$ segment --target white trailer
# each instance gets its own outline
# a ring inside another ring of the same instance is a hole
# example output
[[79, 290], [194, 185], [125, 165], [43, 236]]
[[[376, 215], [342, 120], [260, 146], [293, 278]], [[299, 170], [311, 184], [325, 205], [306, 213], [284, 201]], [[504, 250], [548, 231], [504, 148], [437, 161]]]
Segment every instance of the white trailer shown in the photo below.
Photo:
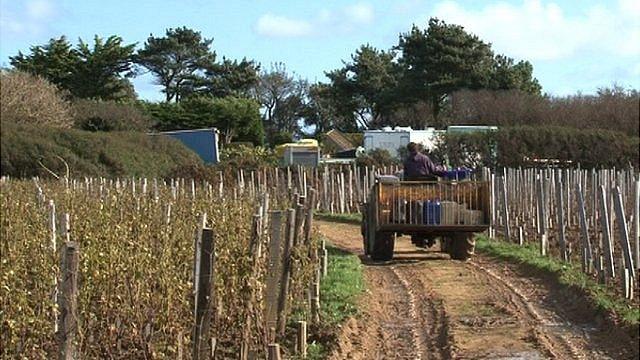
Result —
[[424, 130], [414, 130], [410, 127], [396, 127], [392, 129], [391, 127], [384, 127], [383, 129], [377, 130], [364, 130], [364, 147], [366, 151], [377, 149], [386, 149], [393, 157], [399, 157], [398, 149], [405, 147], [409, 142], [413, 142], [422, 144], [424, 148], [430, 150], [435, 148], [438, 134], [444, 132], [431, 127]]

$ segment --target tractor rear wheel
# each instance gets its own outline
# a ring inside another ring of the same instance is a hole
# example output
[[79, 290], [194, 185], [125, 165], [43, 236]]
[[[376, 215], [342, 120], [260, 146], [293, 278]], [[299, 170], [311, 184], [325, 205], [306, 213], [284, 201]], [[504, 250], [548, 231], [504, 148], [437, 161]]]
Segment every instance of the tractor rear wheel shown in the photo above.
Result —
[[376, 232], [375, 237], [375, 241], [373, 251], [370, 255], [372, 260], [377, 261], [390, 261], [393, 257], [393, 252], [395, 240], [395, 234], [391, 232]]
[[361, 226], [361, 230], [363, 241], [363, 251], [365, 255], [368, 255], [369, 254], [368, 247], [368, 239], [367, 241], [368, 233], [368, 229], [367, 225], [366, 220], [363, 220], [363, 222]]
[[475, 247], [475, 240], [473, 234], [461, 233], [457, 234], [454, 234], [448, 242], [447, 247], [447, 251], [452, 259], [465, 261], [469, 259], [474, 253]]
[[451, 240], [449, 237], [442, 236], [439, 241], [440, 245], [440, 250], [441, 252], [448, 253], [449, 251]]

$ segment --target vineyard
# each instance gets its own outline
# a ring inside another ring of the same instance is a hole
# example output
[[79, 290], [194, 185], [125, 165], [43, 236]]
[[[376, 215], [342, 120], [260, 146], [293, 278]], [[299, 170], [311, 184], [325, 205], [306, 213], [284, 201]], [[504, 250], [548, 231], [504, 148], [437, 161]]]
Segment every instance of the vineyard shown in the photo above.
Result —
[[[306, 216], [312, 203], [293, 193], [289, 196], [261, 196], [240, 192], [213, 192], [211, 187], [180, 181], [168, 183], [138, 179], [119, 180], [89, 179], [82, 181], [23, 181], [4, 178], [1, 185], [2, 273], [0, 296], [2, 311], [2, 357], [50, 358], [59, 353], [87, 358], [187, 358], [192, 353], [194, 312], [210, 311], [210, 329], [201, 335], [207, 348], [222, 357], [263, 353], [267, 343], [276, 339], [270, 327], [277, 327], [279, 339], [285, 334], [285, 318], [292, 313], [303, 320], [310, 316], [310, 292], [318, 275], [318, 239], [311, 235], [311, 217]], [[200, 250], [208, 238], [212, 264], [210, 296], [200, 295], [205, 303], [194, 303], [197, 292], [193, 276], [203, 277], [207, 269], [196, 266], [209, 254]], [[78, 253], [74, 287], [65, 288], [69, 275], [69, 251]], [[67, 308], [72, 291], [77, 291], [77, 309]], [[283, 293], [278, 284], [282, 282], [288, 284]], [[283, 211], [270, 209], [285, 209], [292, 204], [294, 209]], [[67, 322], [58, 319], [67, 313]], [[69, 322], [68, 315], [76, 318]]]
[[[19, 180], [3, 177], [0, 186], [2, 253], [0, 288], [2, 357], [50, 358], [62, 353], [69, 358], [206, 358], [212, 354], [217, 358], [250, 358], [303, 353], [305, 341], [293, 338], [306, 333], [306, 323], [316, 326], [320, 320], [319, 280], [326, 271], [327, 252], [313, 226], [313, 212], [356, 213], [378, 173], [393, 173], [397, 168], [324, 167], [315, 169], [279, 168], [218, 174], [212, 179], [105, 179]], [[490, 236], [520, 245], [535, 244], [540, 253], [568, 263], [580, 263], [583, 272], [637, 307], [638, 225], [639, 178], [636, 170], [509, 169], [493, 172], [486, 168], [474, 175], [492, 181], [492, 192]]]

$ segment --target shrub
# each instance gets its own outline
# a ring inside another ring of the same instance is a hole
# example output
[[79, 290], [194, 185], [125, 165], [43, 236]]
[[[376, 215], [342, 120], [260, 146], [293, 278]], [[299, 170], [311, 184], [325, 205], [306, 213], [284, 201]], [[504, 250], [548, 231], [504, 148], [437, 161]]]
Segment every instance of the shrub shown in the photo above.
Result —
[[202, 163], [198, 156], [176, 140], [165, 137], [147, 135], [143, 133], [129, 132], [95, 133], [77, 130], [66, 130], [22, 124], [15, 124], [3, 122], [0, 153], [0, 174], [16, 177], [50, 176], [45, 166], [61, 176], [65, 174], [65, 166], [60, 157], [68, 164], [72, 175], [76, 177], [81, 176], [132, 176], [161, 177], [177, 166]]
[[289, 143], [293, 141], [293, 135], [291, 132], [283, 131], [279, 131], [281, 132], [276, 132], [270, 135], [268, 139], [267, 140], [270, 146], [274, 147], [281, 144]]
[[75, 127], [87, 131], [146, 131], [150, 129], [153, 123], [151, 117], [145, 114], [136, 106], [132, 104], [122, 103], [111, 101], [77, 100], [73, 102]]
[[564, 127], [523, 127], [505, 127], [495, 132], [487, 133], [444, 135], [437, 152], [447, 156], [452, 166], [467, 166], [471, 167], [486, 166], [492, 167], [499, 166], [517, 167], [536, 165], [530, 159], [555, 159], [567, 165], [571, 164], [575, 165], [579, 163], [583, 168], [589, 168], [614, 167], [623, 168], [631, 165], [637, 168], [640, 160], [640, 138], [626, 135], [620, 132], [597, 129], [581, 130]]
[[577, 129], [600, 129], [620, 131], [629, 136], [639, 136], [640, 122], [640, 93], [636, 90], [629, 90], [617, 86], [599, 89], [596, 95], [578, 95], [563, 97], [542, 97], [513, 90], [503, 91], [479, 90], [462, 90], [451, 94], [451, 103], [450, 116], [458, 124], [510, 126], [552, 126], [569, 127]]
[[57, 87], [41, 77], [18, 71], [3, 71], [0, 75], [0, 118], [5, 122], [25, 124], [42, 125], [65, 128], [72, 127], [72, 109], [68, 102], [63, 98], [62, 93]]
[[239, 168], [251, 170], [269, 166], [275, 166], [278, 164], [278, 160], [277, 156], [273, 150], [263, 147], [250, 147], [246, 145], [238, 145], [234, 146], [228, 146], [223, 149], [221, 153], [221, 161], [219, 166], [223, 168]]
[[364, 154], [356, 159], [356, 163], [358, 166], [367, 167], [373, 166], [380, 167], [394, 165], [400, 164], [397, 158], [391, 156], [389, 152], [385, 149], [373, 149]]
[[193, 97], [179, 103], [142, 103], [143, 110], [156, 121], [156, 129], [162, 131], [216, 127], [220, 131], [224, 141], [228, 144], [232, 141], [249, 141], [257, 145], [263, 144], [264, 130], [259, 111], [259, 104], [253, 100], [230, 96], [225, 98]]

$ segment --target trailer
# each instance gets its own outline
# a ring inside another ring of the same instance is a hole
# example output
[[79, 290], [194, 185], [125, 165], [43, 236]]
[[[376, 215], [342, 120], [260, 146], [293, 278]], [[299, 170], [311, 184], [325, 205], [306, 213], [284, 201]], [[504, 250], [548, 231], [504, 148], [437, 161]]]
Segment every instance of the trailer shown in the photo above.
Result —
[[467, 179], [463, 180], [417, 181], [401, 181], [394, 175], [377, 177], [366, 202], [361, 205], [363, 217], [361, 229], [365, 254], [377, 261], [387, 261], [392, 259], [396, 235], [410, 235], [413, 244], [422, 247], [433, 246], [437, 237], [440, 241], [440, 250], [449, 254], [453, 260], [468, 260], [473, 254], [475, 246], [474, 235], [489, 228], [491, 199], [490, 182]]

